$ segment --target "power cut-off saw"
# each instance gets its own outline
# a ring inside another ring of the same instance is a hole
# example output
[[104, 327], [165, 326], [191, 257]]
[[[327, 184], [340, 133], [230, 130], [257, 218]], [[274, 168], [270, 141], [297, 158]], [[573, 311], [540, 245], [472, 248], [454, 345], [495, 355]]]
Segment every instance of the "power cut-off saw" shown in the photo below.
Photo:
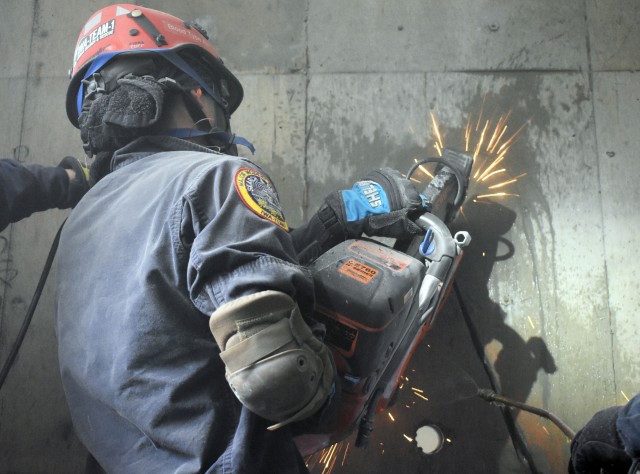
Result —
[[469, 233], [462, 231], [452, 234], [447, 225], [454, 220], [466, 196], [473, 160], [468, 155], [445, 149], [441, 157], [423, 160], [412, 167], [408, 174], [409, 179], [417, 168], [431, 162], [436, 164], [435, 174], [422, 193], [425, 211], [413, 221], [425, 232], [408, 241], [396, 241], [392, 247], [380, 241], [364, 239], [347, 240], [322, 255], [311, 264], [316, 294], [316, 308], [312, 317], [326, 327], [325, 342], [333, 353], [341, 383], [338, 413], [328, 424], [295, 437], [295, 441], [302, 455], [307, 456], [344, 439], [357, 430], [356, 446], [365, 447], [373, 428], [375, 415], [392, 404], [405, 370], [416, 348], [431, 327], [450, 289], [464, 249], [470, 242]]

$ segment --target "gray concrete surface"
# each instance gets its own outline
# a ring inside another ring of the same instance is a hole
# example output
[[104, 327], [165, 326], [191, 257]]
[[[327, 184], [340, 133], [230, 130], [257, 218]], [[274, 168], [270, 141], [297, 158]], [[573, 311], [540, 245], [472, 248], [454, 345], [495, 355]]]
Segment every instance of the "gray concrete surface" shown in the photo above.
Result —
[[[455, 227], [469, 230], [474, 238], [458, 275], [459, 286], [506, 395], [552, 411], [577, 429], [598, 409], [623, 402], [640, 388], [636, 257], [640, 166], [640, 92], [639, 3], [634, 0], [501, 1], [493, 0], [329, 1], [268, 0], [263, 2], [221, 0], [173, 1], [152, 0], [142, 3], [206, 25], [219, 51], [244, 84], [246, 99], [233, 120], [236, 132], [253, 140], [258, 149], [254, 159], [268, 170], [279, 190], [287, 218], [293, 226], [308, 218], [328, 191], [346, 186], [369, 170], [385, 164], [406, 171], [415, 157], [433, 155], [435, 138], [430, 114], [436, 116], [446, 146], [465, 148], [465, 126], [490, 122], [492, 128], [509, 111], [507, 136], [525, 126], [503, 161], [511, 176], [525, 175], [508, 187], [515, 196], [467, 202]], [[382, 412], [370, 448], [357, 451], [350, 439], [341, 444], [333, 473], [439, 472], [446, 473], [530, 473], [516, 457], [498, 409], [464, 393], [465, 383], [486, 387], [487, 379], [473, 349], [456, 300], [452, 297], [408, 369], [410, 380], [389, 415]], [[78, 132], [67, 122], [63, 104], [72, 53], [80, 26], [104, 3], [93, 0], [0, 0], [0, 131], [0, 155], [31, 163], [56, 164], [64, 155], [82, 156]], [[73, 434], [57, 372], [52, 274], [16, 364], [0, 394], [0, 473], [81, 473], [86, 453]], [[58, 210], [39, 214], [0, 232], [0, 363], [5, 360], [27, 308], [55, 232], [68, 213]], [[515, 413], [540, 473], [565, 473], [569, 443], [551, 423], [525, 413]], [[420, 425], [437, 423], [448, 438], [441, 452], [426, 457], [413, 439]], [[442, 399], [419, 400], [411, 387], [445, 394]], [[325, 470], [317, 457], [309, 460], [312, 473]], [[475, 184], [471, 194], [487, 193], [487, 182]]]

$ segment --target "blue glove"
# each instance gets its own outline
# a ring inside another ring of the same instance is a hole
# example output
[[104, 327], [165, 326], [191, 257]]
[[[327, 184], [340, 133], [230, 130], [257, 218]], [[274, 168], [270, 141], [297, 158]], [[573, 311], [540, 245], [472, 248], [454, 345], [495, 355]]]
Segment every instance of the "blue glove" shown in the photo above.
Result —
[[370, 236], [375, 236], [397, 238], [408, 238], [423, 231], [410, 219], [414, 213], [422, 208], [422, 200], [412, 183], [401, 176], [399, 172], [390, 168], [383, 168], [371, 173], [362, 180], [355, 183], [352, 189], [334, 192], [326, 198], [325, 203], [333, 212], [337, 221], [337, 226], [342, 233], [344, 238], [358, 238], [364, 233]]

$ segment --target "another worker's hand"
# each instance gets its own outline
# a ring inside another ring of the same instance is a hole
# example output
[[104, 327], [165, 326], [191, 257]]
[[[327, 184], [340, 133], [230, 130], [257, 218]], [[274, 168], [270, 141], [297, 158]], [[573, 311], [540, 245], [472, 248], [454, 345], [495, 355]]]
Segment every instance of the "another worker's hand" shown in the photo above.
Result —
[[70, 208], [75, 206], [89, 189], [90, 187], [90, 176], [89, 169], [81, 162], [78, 159], [68, 156], [61, 161], [58, 166], [66, 169], [70, 177], [69, 186], [65, 200], [61, 207], [66, 208]]
[[407, 238], [422, 231], [411, 219], [411, 215], [423, 206], [420, 196], [411, 182], [401, 176], [399, 172], [390, 168], [383, 168], [369, 174], [363, 180], [356, 182], [352, 189], [332, 193], [326, 198], [325, 202], [334, 212], [345, 238], [358, 238], [364, 233], [370, 236], [374, 236], [398, 238]]
[[631, 459], [624, 450], [624, 446], [617, 432], [616, 423], [622, 407], [615, 406], [605, 409], [596, 413], [592, 418], [576, 435], [571, 444], [571, 459], [569, 465], [569, 474], [601, 474], [601, 469], [606, 473], [627, 473], [631, 465]]

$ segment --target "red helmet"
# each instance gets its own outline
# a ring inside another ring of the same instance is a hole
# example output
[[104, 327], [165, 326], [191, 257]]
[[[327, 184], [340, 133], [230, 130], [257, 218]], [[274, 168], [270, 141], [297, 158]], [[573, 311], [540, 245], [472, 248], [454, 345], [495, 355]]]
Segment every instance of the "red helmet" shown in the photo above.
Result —
[[241, 103], [243, 96], [243, 89], [237, 78], [224, 66], [219, 54], [209, 42], [206, 32], [196, 23], [183, 21], [178, 18], [163, 12], [130, 4], [116, 4], [104, 8], [95, 13], [87, 22], [80, 33], [75, 50], [72, 68], [70, 72], [71, 81], [67, 93], [66, 104], [67, 114], [71, 122], [77, 127], [84, 94], [82, 81], [105, 65], [110, 59], [119, 54], [130, 54], [153, 53], [160, 54], [202, 85], [205, 91], [209, 91], [210, 86], [204, 84], [201, 78], [176, 54], [187, 49], [200, 53], [203, 60], [215, 75], [224, 81], [226, 108], [230, 116]]

